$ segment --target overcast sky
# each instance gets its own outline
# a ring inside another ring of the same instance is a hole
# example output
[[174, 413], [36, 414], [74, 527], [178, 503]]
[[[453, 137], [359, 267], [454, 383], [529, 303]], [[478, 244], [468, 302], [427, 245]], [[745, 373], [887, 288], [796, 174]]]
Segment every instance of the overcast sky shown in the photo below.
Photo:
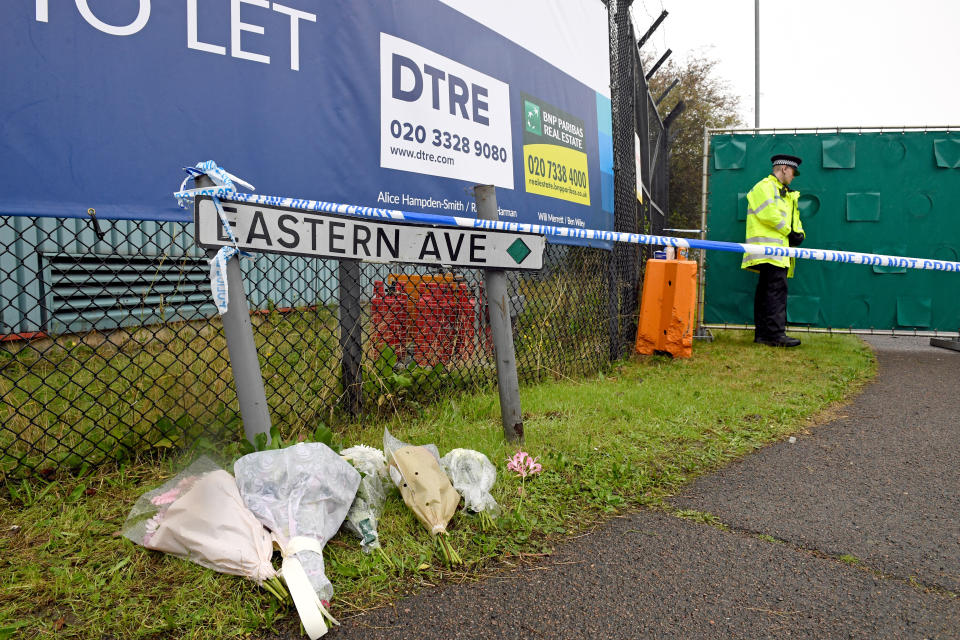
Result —
[[[921, 126], [960, 125], [960, 0], [793, 0], [760, 0], [760, 127], [774, 127], [912, 125]], [[754, 0], [634, 0], [632, 11], [639, 38], [665, 8], [670, 14], [643, 48], [659, 57], [668, 48], [673, 49], [672, 59], [681, 60], [698, 51], [719, 60], [717, 72], [741, 98], [741, 113], [748, 126], [754, 126]]]

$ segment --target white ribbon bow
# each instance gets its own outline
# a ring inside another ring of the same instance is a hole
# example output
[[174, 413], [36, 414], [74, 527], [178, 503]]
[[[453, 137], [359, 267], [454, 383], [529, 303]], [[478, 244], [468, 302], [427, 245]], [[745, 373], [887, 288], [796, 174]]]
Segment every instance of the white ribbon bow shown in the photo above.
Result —
[[304, 629], [311, 640], [316, 640], [328, 631], [327, 620], [336, 625], [340, 624], [329, 612], [316, 594], [300, 561], [293, 556], [302, 551], [311, 551], [321, 555], [324, 547], [317, 539], [301, 536], [295, 536], [285, 545], [280, 545], [283, 558], [280, 572], [292, 597]]

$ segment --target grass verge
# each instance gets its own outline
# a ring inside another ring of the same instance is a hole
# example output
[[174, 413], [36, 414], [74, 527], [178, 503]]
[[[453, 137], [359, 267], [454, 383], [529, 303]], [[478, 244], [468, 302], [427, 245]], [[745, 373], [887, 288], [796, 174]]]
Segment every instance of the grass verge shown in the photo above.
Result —
[[[527, 450], [543, 462], [544, 472], [522, 484], [505, 470], [503, 462], [516, 449], [503, 443], [496, 391], [451, 398], [413, 414], [398, 414], [385, 423], [338, 426], [335, 444], [380, 446], [384, 424], [399, 438], [416, 444], [436, 443], [443, 453], [456, 446], [481, 450], [499, 467], [494, 496], [504, 509], [495, 529], [484, 531], [477, 520], [461, 512], [453, 520], [449, 538], [466, 563], [454, 572], [444, 566], [434, 543], [394, 492], [389, 498], [379, 527], [386, 557], [362, 554], [354, 537], [339, 533], [325, 550], [328, 576], [336, 588], [332, 613], [342, 618], [427, 585], [478, 576], [506, 557], [548, 553], [564, 536], [589, 528], [617, 511], [657, 503], [693, 478], [772, 441], [813, 425], [819, 412], [847, 398], [875, 373], [875, 362], [867, 346], [852, 336], [809, 336], [800, 349], [782, 350], [755, 347], [747, 333], [721, 332], [714, 343], [697, 345], [692, 360], [673, 360], [655, 356], [624, 363], [603, 375], [574, 380], [566, 378], [522, 388]], [[82, 479], [63, 477], [49, 483], [8, 483], [0, 500], [0, 637], [75, 638], [230, 638], [275, 625], [296, 627], [296, 614], [250, 582], [205, 570], [186, 561], [144, 550], [117, 535], [136, 496], [158, 485], [188, 463], [195, 453], [177, 458], [123, 464]], [[219, 453], [227, 466], [238, 453], [235, 447]]]

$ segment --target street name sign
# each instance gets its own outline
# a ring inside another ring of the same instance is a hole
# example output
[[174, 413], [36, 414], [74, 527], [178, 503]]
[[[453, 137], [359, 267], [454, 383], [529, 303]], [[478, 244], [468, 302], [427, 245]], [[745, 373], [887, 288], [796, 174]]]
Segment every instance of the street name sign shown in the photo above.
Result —
[[[418, 224], [401, 221], [321, 213], [288, 207], [268, 206], [221, 200], [225, 217], [240, 249], [255, 252], [338, 259], [355, 259], [367, 262], [384, 263], [397, 262], [481, 268], [536, 270], [542, 269], [545, 240], [541, 235]], [[211, 198], [202, 197], [195, 200], [196, 243], [206, 249], [232, 245]]]

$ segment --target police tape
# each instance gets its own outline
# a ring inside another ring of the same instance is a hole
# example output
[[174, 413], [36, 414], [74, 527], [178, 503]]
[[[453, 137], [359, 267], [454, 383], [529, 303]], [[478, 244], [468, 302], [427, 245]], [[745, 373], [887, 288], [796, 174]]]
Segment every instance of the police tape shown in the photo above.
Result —
[[[213, 160], [198, 163], [193, 167], [183, 167], [188, 176], [182, 181], [180, 188], [174, 195], [180, 207], [185, 209], [192, 205], [196, 195], [206, 195], [212, 198], [221, 223], [232, 245], [222, 247], [210, 261], [210, 280], [213, 299], [220, 315], [224, 314], [228, 311], [229, 289], [227, 274], [228, 261], [235, 256], [244, 257], [253, 257], [238, 248], [236, 239], [226, 218], [220, 199], [237, 195], [235, 182], [252, 190], [254, 186], [223, 170]], [[185, 189], [187, 181], [191, 179], [195, 180], [205, 175], [213, 182], [215, 186], [190, 189]]]
[[[864, 265], [955, 272], [960, 272], [960, 262], [835, 250], [782, 247], [620, 232], [501, 221], [490, 221], [464, 217], [421, 213], [319, 201], [234, 192], [224, 199], [238, 202], [370, 218], [477, 229], [484, 229], [550, 236], [560, 238], [712, 250], [746, 254], [757, 257], [794, 258]], [[213, 195], [200, 188], [197, 195]]]
[[[313, 200], [244, 193], [235, 190], [233, 180], [252, 189], [253, 187], [216, 166], [212, 160], [187, 170], [197, 173], [209, 170], [208, 174], [219, 185], [184, 191], [185, 180], [176, 196], [183, 206], [182, 196], [189, 199], [199, 196], [212, 196], [215, 201], [220, 198], [236, 202], [361, 217], [413, 222], [423, 224], [535, 234], [559, 238], [711, 250], [747, 254], [752, 257], [793, 258], [863, 265], [954, 272], [960, 272], [960, 262], [835, 250], [783, 247], [621, 232], [502, 221], [481, 220], [473, 218], [413, 212]], [[221, 222], [230, 230], [221, 212]]]

